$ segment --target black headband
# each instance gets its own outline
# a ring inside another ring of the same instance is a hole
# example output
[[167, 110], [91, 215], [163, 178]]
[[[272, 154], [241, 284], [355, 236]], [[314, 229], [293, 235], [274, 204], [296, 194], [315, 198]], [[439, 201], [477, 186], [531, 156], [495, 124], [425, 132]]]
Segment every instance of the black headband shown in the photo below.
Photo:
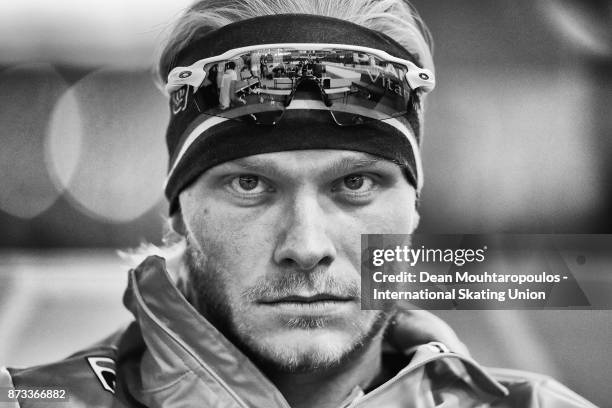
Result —
[[[418, 177], [413, 149], [401, 132], [386, 123], [360, 128], [337, 128], [332, 137], [323, 128], [335, 125], [331, 123], [323, 124], [327, 119], [309, 121], [307, 128], [311, 130], [304, 135], [304, 126], [285, 119], [274, 128], [264, 127], [229, 121], [218, 124], [197, 135], [192, 134], [197, 124], [210, 117], [201, 114], [193, 100], [193, 91], [184, 87], [172, 94], [170, 99], [171, 115], [166, 137], [170, 158], [169, 166], [173, 170], [166, 184], [165, 193], [170, 203], [170, 213], [178, 208], [178, 194], [207, 169], [224, 162], [255, 154], [292, 150], [317, 149], [340, 149], [367, 152], [396, 162], [404, 167], [410, 181], [414, 183]], [[216, 56], [232, 49], [253, 45], [279, 43], [330, 43], [363, 46], [378, 49], [397, 57], [409, 60], [421, 66], [418, 55], [410, 53], [398, 43], [386, 35], [353, 23], [328, 17], [300, 14], [286, 14], [259, 17], [234, 23], [194, 38], [177, 56], [174, 62], [163, 74], [168, 74], [171, 69], [178, 66], [188, 66], [201, 59]], [[187, 139], [196, 136], [197, 140], [175, 162]], [[418, 144], [420, 136], [416, 128], [414, 132]], [[325, 126], [317, 131], [311, 126]], [[182, 109], [176, 109], [178, 103]], [[316, 115], [324, 112], [310, 113]]]

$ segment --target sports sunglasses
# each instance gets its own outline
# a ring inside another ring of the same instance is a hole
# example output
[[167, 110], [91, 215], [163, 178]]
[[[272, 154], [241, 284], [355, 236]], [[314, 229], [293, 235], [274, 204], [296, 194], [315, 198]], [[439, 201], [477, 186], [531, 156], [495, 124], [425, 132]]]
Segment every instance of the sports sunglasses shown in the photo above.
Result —
[[312, 110], [312, 104], [306, 104], [303, 100], [318, 100], [317, 109], [328, 110], [334, 121], [341, 126], [361, 124], [368, 121], [389, 119], [407, 114], [412, 108], [412, 101], [417, 93], [427, 93], [435, 87], [434, 75], [430, 70], [421, 68], [410, 61], [394, 57], [383, 51], [366, 47], [335, 44], [293, 43], [289, 44], [266, 44], [233, 49], [218, 56], [202, 59], [186, 67], [175, 67], [169, 74], [165, 89], [170, 95], [174, 115], [185, 109], [187, 103], [194, 103], [198, 111], [203, 114], [273, 126], [280, 121], [287, 110], [307, 106]]

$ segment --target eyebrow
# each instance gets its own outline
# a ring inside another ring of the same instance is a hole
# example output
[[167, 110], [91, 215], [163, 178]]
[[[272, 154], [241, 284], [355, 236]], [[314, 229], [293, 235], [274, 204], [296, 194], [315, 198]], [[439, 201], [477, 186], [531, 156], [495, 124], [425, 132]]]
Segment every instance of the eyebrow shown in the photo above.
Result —
[[375, 165], [384, 160], [373, 156], [365, 156], [367, 157], [354, 158], [346, 157], [332, 163], [333, 164], [329, 167], [329, 171], [334, 174], [341, 174], [375, 166]]
[[[360, 153], [359, 156], [349, 157], [345, 157], [335, 160], [324, 168], [324, 172], [336, 175], [343, 174], [374, 166], [387, 160], [365, 153]], [[286, 175], [286, 172], [274, 162], [263, 159], [248, 157], [234, 160], [230, 163], [232, 163], [254, 172], [274, 176], [281, 176]]]

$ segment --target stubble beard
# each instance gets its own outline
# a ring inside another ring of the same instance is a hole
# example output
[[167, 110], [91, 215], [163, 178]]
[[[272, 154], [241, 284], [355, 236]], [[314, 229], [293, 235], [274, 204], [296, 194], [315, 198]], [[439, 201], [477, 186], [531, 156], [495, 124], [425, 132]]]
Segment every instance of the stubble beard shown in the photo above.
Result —
[[[353, 337], [350, 342], [344, 342], [340, 345], [324, 350], [313, 349], [298, 352], [299, 344], [292, 348], [285, 345], [276, 348], [256, 337], [253, 325], [258, 323], [236, 317], [249, 312], [241, 310], [240, 305], [233, 305], [228, 294], [226, 280], [222, 278], [229, 271], [224, 271], [213, 257], [205, 255], [188, 237], [184, 260], [188, 270], [187, 297], [194, 307], [233, 344], [261, 368], [283, 372], [302, 373], [335, 368], [351, 360], [366, 350], [376, 338], [380, 340], [392, 314], [381, 311], [361, 311], [369, 314], [370, 328], [361, 328], [359, 335]], [[243, 293], [243, 297], [256, 297], [267, 291], [275, 291], [274, 286], [289, 287], [293, 280], [295, 284], [303, 280], [303, 274], [293, 274], [277, 280], [273, 283], [263, 281], [248, 289]], [[305, 331], [322, 329], [328, 324], [326, 317], [301, 316], [288, 320], [285, 324], [286, 328]], [[354, 294], [358, 294], [358, 288], [354, 287], [347, 289]]]

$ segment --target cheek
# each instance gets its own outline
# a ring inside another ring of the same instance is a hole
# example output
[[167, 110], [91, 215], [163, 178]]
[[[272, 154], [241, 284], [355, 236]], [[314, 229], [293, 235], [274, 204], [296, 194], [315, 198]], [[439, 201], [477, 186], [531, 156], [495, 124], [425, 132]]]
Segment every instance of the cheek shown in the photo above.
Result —
[[411, 234], [418, 218], [415, 207], [414, 195], [409, 191], [404, 194], [390, 194], [382, 197], [373, 203], [354, 212], [343, 214], [344, 222], [334, 222], [337, 227], [335, 234], [337, 242], [341, 243], [342, 251], [353, 266], [359, 270], [361, 261], [361, 234]]
[[271, 228], [265, 226], [255, 217], [229, 210], [226, 206], [220, 205], [211, 200], [199, 200], [196, 205], [186, 202], [184, 209], [184, 218], [188, 232], [199, 248], [207, 257], [210, 263], [223, 277], [228, 294], [233, 298], [240, 295], [243, 288], [247, 287], [257, 280], [267, 269], [272, 251], [270, 247], [272, 241], [268, 236]]
[[413, 232], [418, 216], [415, 207], [414, 193], [409, 190], [405, 192], [390, 194], [385, 194], [369, 205], [361, 208], [356, 211], [346, 214], [348, 217], [342, 228], [345, 231], [351, 231], [352, 235], [369, 234], [409, 234]]
[[408, 234], [412, 233], [412, 228], [414, 221], [414, 210], [411, 211], [407, 208], [392, 206], [385, 206], [384, 210], [373, 211], [366, 215], [364, 220], [362, 222], [362, 234]]

